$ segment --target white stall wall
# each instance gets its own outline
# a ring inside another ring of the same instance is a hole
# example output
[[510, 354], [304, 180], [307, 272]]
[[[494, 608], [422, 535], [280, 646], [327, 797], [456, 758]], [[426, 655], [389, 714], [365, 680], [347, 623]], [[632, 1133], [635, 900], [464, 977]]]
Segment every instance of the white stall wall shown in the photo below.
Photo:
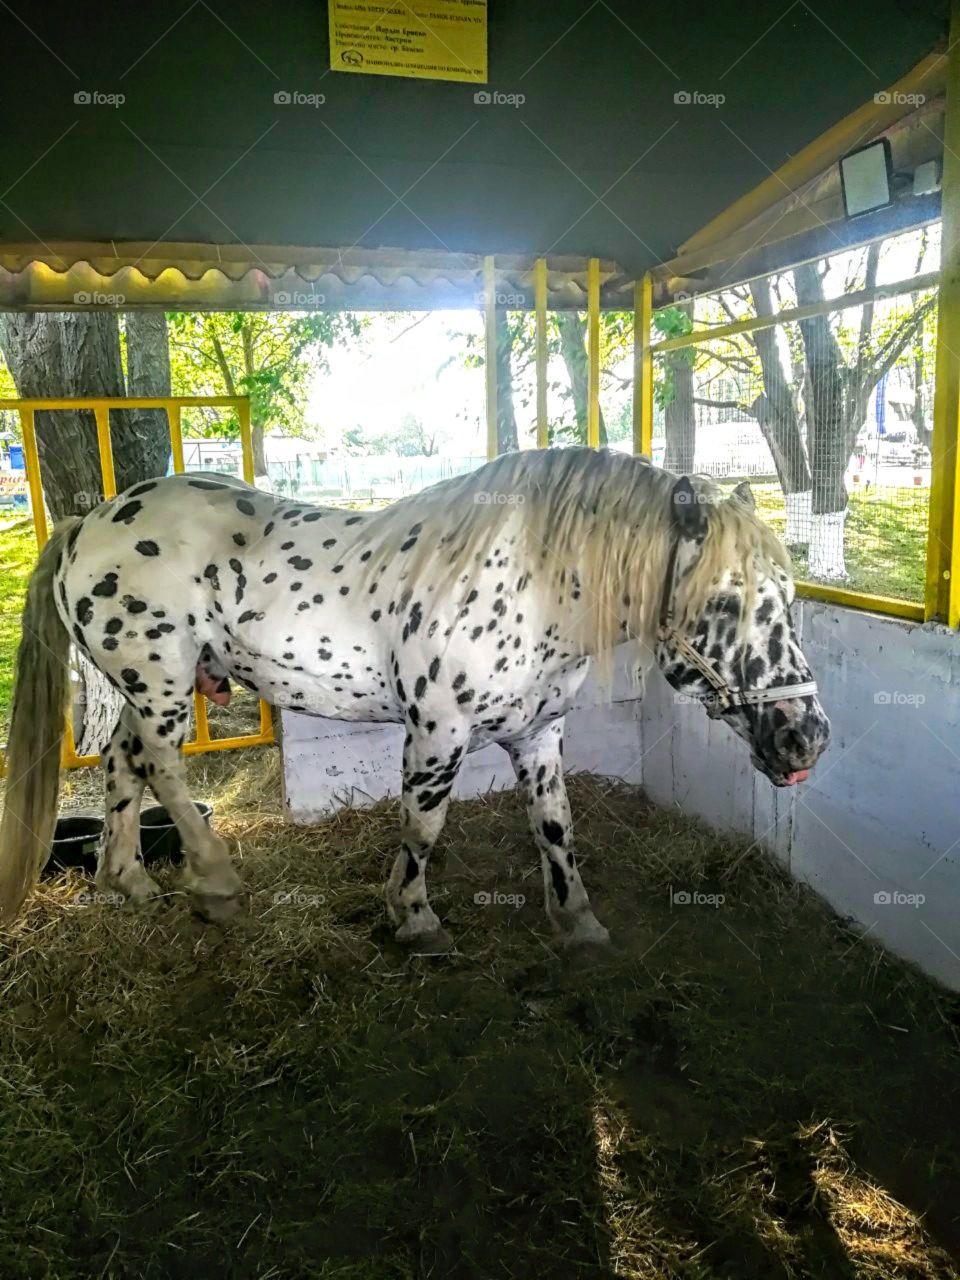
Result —
[[[807, 601], [796, 607], [802, 643], [817, 676], [833, 730], [832, 743], [808, 782], [795, 790], [776, 790], [751, 767], [748, 749], [721, 724], [709, 721], [699, 708], [677, 703], [665, 682], [654, 672], [642, 704], [625, 678], [617, 680], [612, 703], [600, 703], [589, 683], [568, 718], [565, 751], [567, 770], [586, 770], [643, 783], [654, 801], [677, 806], [721, 829], [741, 832], [773, 852], [796, 878], [809, 884], [839, 912], [862, 923], [870, 937], [910, 959], [949, 986], [960, 990], [960, 637], [944, 628], [923, 627]], [[363, 804], [397, 792], [402, 735], [400, 727], [349, 724], [283, 712], [285, 796], [289, 816], [296, 822], [315, 822], [343, 804]], [[467, 797], [514, 784], [510, 764], [499, 747], [489, 747], [468, 757], [454, 794]]]
[[797, 607], [802, 646], [820, 684], [821, 700], [832, 722], [832, 742], [807, 783], [794, 790], [776, 790], [751, 768], [747, 747], [696, 708], [677, 704], [663, 679], [651, 680], [643, 707], [643, 782], [651, 798], [749, 836], [773, 850], [796, 878], [809, 884], [840, 913], [865, 925], [870, 937], [910, 959], [949, 986], [960, 990], [960, 637], [945, 628], [910, 624], [807, 600]]
[[[345, 805], [364, 805], [399, 793], [403, 730], [400, 726], [345, 722], [284, 711], [281, 716], [284, 764], [284, 794], [287, 816], [296, 823], [314, 823]], [[614, 682], [612, 700], [601, 700], [592, 681], [588, 680], [566, 719], [565, 760], [567, 770], [588, 771], [640, 783], [643, 748], [641, 736], [641, 704], [621, 662]], [[459, 798], [475, 797], [493, 789], [512, 787], [516, 781], [507, 755], [500, 747], [492, 745], [467, 755], [452, 794]]]

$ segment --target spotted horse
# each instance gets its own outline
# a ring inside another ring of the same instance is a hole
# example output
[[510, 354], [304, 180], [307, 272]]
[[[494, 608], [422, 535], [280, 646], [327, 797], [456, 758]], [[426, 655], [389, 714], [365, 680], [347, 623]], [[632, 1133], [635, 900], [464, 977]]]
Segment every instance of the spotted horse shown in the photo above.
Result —
[[223, 477], [193, 474], [140, 483], [85, 516], [60, 523], [44, 550], [28, 587], [9, 747], [7, 801], [0, 831], [0, 913], [9, 919], [27, 896], [48, 851], [54, 819], [69, 646], [81, 650], [122, 693], [125, 707], [104, 755], [107, 820], [97, 883], [141, 904], [160, 893], [138, 855], [138, 812], [145, 785], [174, 816], [186, 852], [185, 885], [202, 913], [223, 919], [237, 907], [243, 890], [223, 840], [199, 816], [184, 782], [181, 752], [195, 686], [222, 702], [236, 680], [272, 705], [345, 720], [394, 722], [405, 725], [399, 850], [386, 886], [387, 906], [401, 940], [440, 946], [446, 938], [428, 900], [425, 874], [464, 755], [494, 741], [510, 754], [542, 863], [548, 917], [569, 942], [606, 940], [579, 875], [562, 768], [563, 717], [595, 660], [604, 681], [616, 645], [632, 640], [638, 678], [657, 664], [670, 684], [749, 742], [755, 766], [779, 787], [804, 779], [828, 742], [829, 726], [790, 617], [793, 588], [786, 555], [772, 532], [757, 519], [747, 485], [724, 497], [708, 479], [675, 476], [638, 457], [574, 448], [513, 453], [372, 514], [326, 509], [276, 497]]

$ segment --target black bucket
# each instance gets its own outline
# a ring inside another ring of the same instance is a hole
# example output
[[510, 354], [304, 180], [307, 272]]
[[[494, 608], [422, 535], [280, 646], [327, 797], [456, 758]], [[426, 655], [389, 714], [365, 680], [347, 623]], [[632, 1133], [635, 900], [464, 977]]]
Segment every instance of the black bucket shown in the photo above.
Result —
[[[144, 864], [149, 864], [162, 860], [168, 860], [172, 863], [179, 864], [183, 857], [180, 837], [175, 824], [164, 806], [153, 806], [142, 811], [140, 815], [140, 849]], [[196, 807], [208, 823], [213, 811], [211, 806], [204, 802], [195, 802]]]
[[97, 870], [97, 852], [104, 825], [103, 817], [88, 815], [71, 815], [57, 818], [49, 859], [43, 871], [43, 877], [56, 875], [70, 868], [79, 868], [92, 876]]

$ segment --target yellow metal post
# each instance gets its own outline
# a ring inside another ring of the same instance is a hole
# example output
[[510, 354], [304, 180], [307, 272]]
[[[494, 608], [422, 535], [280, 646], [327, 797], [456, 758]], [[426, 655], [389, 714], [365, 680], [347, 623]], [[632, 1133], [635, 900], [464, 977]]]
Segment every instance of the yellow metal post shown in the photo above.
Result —
[[946, 618], [952, 627], [960, 624], [960, 512], [957, 508], [959, 457], [958, 446], [958, 413], [960, 409], [960, 366], [956, 354], [960, 348], [960, 44], [960, 0], [952, 0], [949, 42], [945, 55], [947, 63], [942, 190], [942, 255], [937, 334], [936, 377], [931, 448], [932, 466], [925, 605], [927, 617]]
[[182, 474], [185, 469], [182, 434], [182, 420], [181, 405], [172, 403], [167, 408], [168, 427], [171, 443], [173, 469], [176, 474]]
[[61, 752], [61, 767], [66, 768], [76, 767], [81, 758], [77, 756], [72, 721], [72, 705], [67, 710], [65, 721], [65, 729]]
[[535, 263], [535, 335], [537, 430], [537, 448], [547, 448], [549, 441], [547, 392], [547, 368], [548, 362], [547, 339], [547, 295], [548, 291], [547, 264], [545, 259], [539, 257]]
[[599, 429], [600, 415], [599, 392], [599, 375], [600, 274], [598, 258], [591, 258], [588, 262], [588, 391], [587, 418], [587, 445], [593, 448], [599, 447], [600, 439]]
[[24, 445], [24, 458], [31, 503], [31, 510], [38, 546], [42, 550], [48, 537], [35, 428], [35, 411], [31, 408], [20, 408], [20, 415]]
[[94, 407], [97, 431], [104, 499], [108, 500], [117, 494], [109, 422], [109, 406], [103, 402], [97, 402]]
[[635, 285], [634, 308], [634, 368], [633, 417], [634, 451], [652, 459], [653, 415], [653, 357], [651, 347], [653, 288], [652, 275], [648, 272]]
[[207, 745], [211, 740], [204, 696], [195, 689], [194, 694], [195, 722], [195, 739], [198, 744]]
[[495, 260], [492, 254], [484, 258], [485, 360], [486, 417], [487, 431], [487, 458], [493, 460], [499, 453], [498, 418], [497, 337]]

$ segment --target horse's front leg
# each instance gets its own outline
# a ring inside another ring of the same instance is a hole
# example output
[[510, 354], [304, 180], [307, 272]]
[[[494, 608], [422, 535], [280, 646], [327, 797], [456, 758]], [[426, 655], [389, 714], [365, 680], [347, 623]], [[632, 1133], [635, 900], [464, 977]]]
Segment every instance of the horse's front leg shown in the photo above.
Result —
[[609, 942], [609, 933], [595, 917], [577, 867], [574, 852], [573, 828], [562, 768], [563, 719], [558, 719], [507, 746], [525, 801], [532, 834], [541, 856], [547, 916], [568, 944]]
[[[403, 755], [403, 778], [401, 808], [401, 845], [386, 886], [386, 900], [390, 917], [397, 926], [396, 940], [435, 950], [446, 949], [452, 942], [427, 900], [426, 871], [430, 853], [444, 825], [450, 793], [467, 745], [466, 736], [443, 733], [444, 725], [432, 734], [409, 724]], [[439, 744], [438, 740], [455, 738], [456, 742]]]

